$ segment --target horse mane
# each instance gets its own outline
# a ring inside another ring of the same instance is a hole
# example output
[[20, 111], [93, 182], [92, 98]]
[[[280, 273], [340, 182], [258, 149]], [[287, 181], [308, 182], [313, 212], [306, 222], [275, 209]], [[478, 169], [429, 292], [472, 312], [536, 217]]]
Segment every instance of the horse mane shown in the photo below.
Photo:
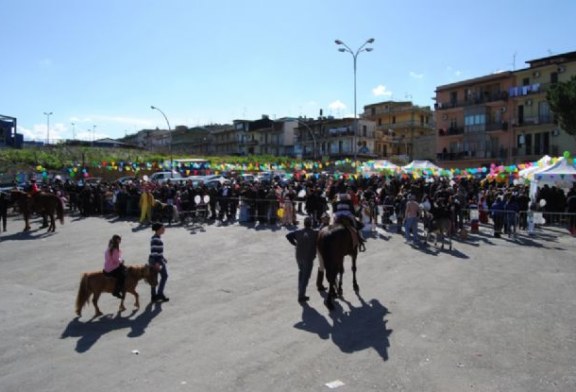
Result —
[[149, 267], [146, 263], [141, 265], [131, 265], [127, 266], [128, 274], [128, 276], [132, 276], [138, 280], [145, 278], [147, 276]]

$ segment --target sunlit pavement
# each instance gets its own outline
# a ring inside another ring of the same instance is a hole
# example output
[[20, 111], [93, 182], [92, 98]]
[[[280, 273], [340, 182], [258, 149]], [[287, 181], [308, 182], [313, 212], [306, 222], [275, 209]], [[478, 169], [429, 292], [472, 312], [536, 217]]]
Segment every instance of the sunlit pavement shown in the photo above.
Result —
[[98, 302], [105, 315], [95, 319], [92, 305], [85, 307], [81, 318], [75, 318], [74, 307], [81, 272], [102, 269], [104, 249], [113, 233], [122, 235], [122, 249], [128, 264], [147, 262], [151, 228], [116, 219], [67, 217], [54, 234], [46, 234], [36, 221], [30, 234], [20, 233], [24, 222], [13, 217], [8, 222], [8, 233], [0, 233], [0, 314], [2, 318], [0, 348], [0, 390], [5, 391], [267, 391], [317, 391], [333, 389], [345, 391], [576, 391], [576, 300], [576, 245], [565, 229], [549, 227], [537, 230], [533, 238], [521, 233], [514, 238], [494, 238], [489, 227], [481, 227], [481, 234], [470, 234], [466, 241], [453, 240], [453, 251], [404, 244], [404, 236], [379, 228], [368, 240], [367, 251], [358, 257], [359, 296], [352, 291], [350, 262], [344, 277], [344, 299], [338, 300], [336, 310], [331, 313], [324, 307], [322, 296], [315, 290], [315, 269], [309, 287], [310, 302], [304, 308], [297, 303], [297, 272], [293, 248], [284, 237], [288, 229], [264, 226], [210, 225], [168, 227], [164, 237], [166, 257], [169, 261], [168, 303], [149, 305], [149, 287], [142, 281], [138, 287], [143, 307], [132, 311], [133, 298], [127, 297], [127, 311], [116, 314], [119, 300], [106, 293]]

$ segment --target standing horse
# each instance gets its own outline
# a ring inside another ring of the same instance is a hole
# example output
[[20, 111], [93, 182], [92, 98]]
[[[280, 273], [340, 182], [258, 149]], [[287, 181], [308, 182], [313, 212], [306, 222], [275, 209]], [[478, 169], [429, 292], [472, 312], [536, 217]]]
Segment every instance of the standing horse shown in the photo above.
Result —
[[[102, 292], [112, 293], [116, 285], [116, 279], [105, 275], [101, 270], [97, 272], [91, 272], [83, 273], [79, 287], [76, 302], [76, 313], [80, 318], [82, 309], [89, 300], [92, 294], [92, 302], [96, 310], [95, 317], [102, 315], [97, 303]], [[146, 263], [145, 265], [131, 265], [126, 268], [125, 291], [132, 294], [135, 298], [135, 308], [139, 309], [139, 295], [136, 291], [136, 287], [140, 279], [145, 279], [154, 288], [157, 284], [157, 271]], [[121, 301], [119, 308], [119, 312], [125, 311], [124, 302], [125, 295]]]
[[450, 216], [437, 211], [432, 210], [432, 212], [424, 211], [423, 214], [424, 227], [426, 232], [425, 240], [426, 244], [433, 233], [435, 240], [434, 244], [436, 247], [439, 237], [441, 241], [441, 249], [444, 250], [444, 240], [447, 236], [450, 252], [452, 249], [452, 220]]
[[55, 220], [56, 216], [59, 219], [61, 224], [64, 224], [64, 209], [62, 200], [56, 195], [51, 193], [39, 192], [32, 195], [19, 190], [11, 190], [11, 200], [17, 204], [24, 217], [25, 223], [24, 232], [31, 230], [29, 219], [33, 212], [36, 212], [44, 218], [49, 217], [50, 221], [48, 232], [55, 232], [56, 225]]
[[358, 246], [353, 242], [352, 234], [348, 228], [341, 224], [335, 224], [322, 228], [318, 234], [317, 245], [317, 250], [324, 263], [327, 278], [329, 285], [329, 289], [324, 302], [325, 306], [330, 310], [334, 310], [332, 299], [342, 295], [342, 278], [344, 271], [344, 257], [347, 255], [351, 256], [352, 261], [353, 283], [354, 292], [359, 293], [359, 288], [356, 278], [356, 260], [358, 252]]
[[156, 199], [152, 207], [152, 214], [151, 221], [164, 222], [165, 219], [171, 226], [173, 220], [174, 221], [177, 222], [179, 218], [178, 215], [178, 210], [175, 205], [163, 203]]

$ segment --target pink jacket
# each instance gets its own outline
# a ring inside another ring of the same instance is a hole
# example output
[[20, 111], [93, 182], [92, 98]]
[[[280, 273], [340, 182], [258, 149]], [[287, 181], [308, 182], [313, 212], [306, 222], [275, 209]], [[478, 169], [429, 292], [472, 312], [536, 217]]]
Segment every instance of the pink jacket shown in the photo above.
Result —
[[104, 271], [106, 272], [110, 272], [114, 270], [119, 267], [122, 263], [123, 262], [122, 255], [121, 251], [116, 249], [110, 254], [109, 250], [107, 248], [105, 252], [105, 256]]

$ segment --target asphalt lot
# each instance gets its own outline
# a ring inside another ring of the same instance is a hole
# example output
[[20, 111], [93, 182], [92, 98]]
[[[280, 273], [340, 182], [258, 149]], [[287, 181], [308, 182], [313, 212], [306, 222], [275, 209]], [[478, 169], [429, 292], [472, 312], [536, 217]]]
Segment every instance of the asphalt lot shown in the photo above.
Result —
[[35, 222], [31, 234], [22, 234], [23, 221], [11, 216], [7, 233], [0, 233], [0, 317], [0, 391], [264, 391], [320, 391], [333, 389], [344, 391], [575, 391], [576, 383], [576, 241], [560, 228], [544, 228], [533, 239], [521, 234], [515, 239], [493, 239], [487, 226], [464, 242], [454, 240], [454, 251], [440, 251], [432, 247], [418, 249], [404, 243], [402, 236], [381, 228], [368, 240], [368, 251], [358, 256], [359, 297], [351, 289], [351, 272], [344, 276], [344, 297], [330, 314], [312, 281], [309, 287], [310, 303], [302, 308], [297, 302], [297, 272], [293, 247], [284, 239], [287, 229], [241, 225], [169, 227], [164, 237], [166, 256], [169, 260], [168, 303], [149, 305], [149, 287], [141, 281], [142, 308], [132, 312], [132, 298], [127, 298], [128, 311], [116, 314], [119, 300], [108, 294], [99, 299], [104, 316], [93, 319], [93, 306], [86, 307], [81, 318], [75, 318], [74, 304], [82, 272], [102, 269], [104, 248], [113, 234], [121, 234], [124, 257], [130, 265], [146, 262], [152, 230], [129, 220], [66, 217], [66, 224], [50, 235]]

